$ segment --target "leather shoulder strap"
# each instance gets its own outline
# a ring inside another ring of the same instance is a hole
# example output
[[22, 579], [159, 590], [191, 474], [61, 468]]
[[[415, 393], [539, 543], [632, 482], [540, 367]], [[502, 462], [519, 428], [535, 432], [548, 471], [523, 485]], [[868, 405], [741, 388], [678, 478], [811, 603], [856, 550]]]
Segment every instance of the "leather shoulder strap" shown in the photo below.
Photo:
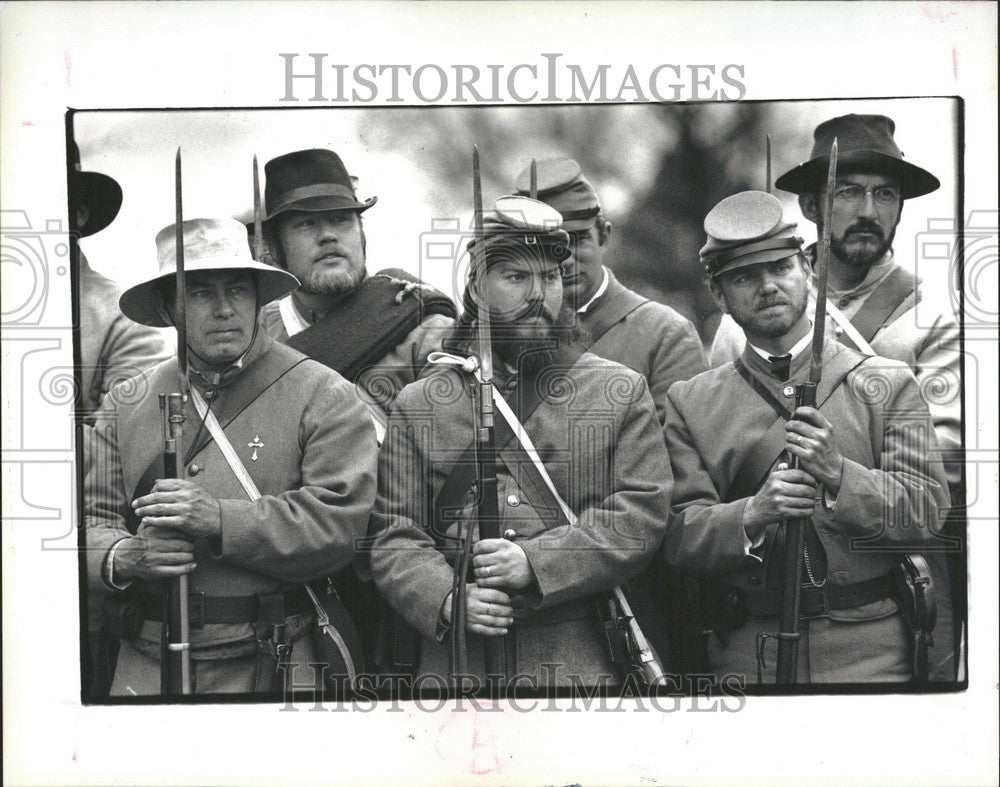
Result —
[[[258, 358], [244, 373], [234, 380], [234, 388], [231, 396], [227, 396], [220, 409], [219, 420], [228, 425], [262, 394], [296, 366], [308, 359], [301, 354], [276, 342], [268, 351]], [[143, 472], [132, 494], [132, 499], [147, 494], [158, 479], [164, 476], [162, 455], [158, 454]], [[197, 439], [186, 453], [184, 459], [185, 465], [212, 440], [211, 434], [201, 429]], [[126, 515], [125, 525], [133, 535], [138, 530], [139, 522], [130, 506]]]
[[[776, 419], [764, 434], [744, 456], [728, 488], [722, 496], [724, 502], [731, 502], [754, 494], [760, 487], [768, 474], [784, 453], [785, 439], [785, 424], [792, 414], [787, 408], [783, 408], [788, 415], [776, 413]], [[841, 351], [825, 362], [823, 381], [817, 397], [817, 409], [819, 409], [853, 370], [862, 364], [866, 359], [848, 351]], [[764, 399], [771, 409], [775, 409], [771, 400], [761, 394], [761, 388], [770, 394], [761, 384], [755, 386], [748, 381], [748, 387]], [[746, 369], [748, 377], [753, 375]]]
[[851, 321], [863, 338], [869, 342], [883, 325], [889, 316], [909, 297], [916, 297], [918, 280], [913, 274], [900, 267], [895, 267], [866, 299]]
[[[466, 496], [476, 477], [477, 468], [474, 441], [459, 456], [434, 499], [432, 506], [434, 522], [445, 523], [454, 518], [464, 505]], [[518, 386], [516, 400], [509, 405], [522, 422], [526, 421], [543, 401], [539, 386], [532, 381]], [[495, 420], [494, 439], [499, 458], [503, 459], [504, 450], [514, 442], [515, 435], [506, 419], [500, 418]], [[554, 363], [547, 371], [557, 368], [571, 369], [583, 354], [581, 348], [573, 346], [561, 348]]]

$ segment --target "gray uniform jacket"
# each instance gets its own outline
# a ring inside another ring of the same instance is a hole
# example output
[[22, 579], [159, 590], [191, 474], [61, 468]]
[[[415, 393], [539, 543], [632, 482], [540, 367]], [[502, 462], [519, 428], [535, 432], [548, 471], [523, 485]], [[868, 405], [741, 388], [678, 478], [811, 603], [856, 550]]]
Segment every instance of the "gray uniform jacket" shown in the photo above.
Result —
[[[516, 672], [535, 676], [541, 685], [566, 685], [576, 680], [590, 685], [612, 679], [613, 670], [606, 653], [595, 606], [597, 596], [636, 574], [651, 558], [661, 542], [672, 482], [662, 435], [644, 379], [631, 370], [586, 353], [567, 371], [539, 375], [538, 383], [546, 394], [524, 423], [558, 491], [580, 519], [575, 526], [559, 525], [554, 512], [539, 506], [543, 498], [518, 479], [517, 462], [509, 450], [502, 450], [498, 470], [501, 529], [514, 529], [516, 542], [525, 551], [537, 581], [515, 600], [514, 648]], [[448, 537], [457, 535], [456, 523], [431, 521], [432, 504], [458, 458], [473, 440], [473, 407], [465, 375], [450, 368], [440, 369], [404, 389], [397, 400], [380, 456], [379, 491], [371, 525], [373, 540], [371, 566], [376, 583], [390, 604], [423, 636], [420, 671], [448, 678], [448, 636], [442, 625], [442, 605], [452, 588], [452, 570], [440, 548]], [[471, 634], [470, 668], [476, 671], [479, 638]], [[508, 384], [504, 395], [516, 410], [517, 389]], [[555, 670], [541, 667], [543, 663], [560, 665]]]

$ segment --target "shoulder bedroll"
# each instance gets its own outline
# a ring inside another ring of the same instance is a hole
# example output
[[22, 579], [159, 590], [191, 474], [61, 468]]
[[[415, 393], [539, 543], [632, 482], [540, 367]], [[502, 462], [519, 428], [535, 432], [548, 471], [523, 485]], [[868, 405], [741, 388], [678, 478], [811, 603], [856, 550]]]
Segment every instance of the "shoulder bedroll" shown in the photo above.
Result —
[[[422, 317], [431, 312], [455, 316], [455, 307], [445, 295], [436, 291], [434, 295], [423, 299], [410, 296], [404, 298], [402, 303], [394, 302], [400, 287], [386, 278], [374, 276], [367, 279], [338, 305], [331, 313], [288, 340], [287, 344], [326, 366], [340, 373], [354, 383], [362, 371], [379, 361], [417, 327]], [[386, 274], [413, 282], [420, 282], [405, 272], [389, 269]]]

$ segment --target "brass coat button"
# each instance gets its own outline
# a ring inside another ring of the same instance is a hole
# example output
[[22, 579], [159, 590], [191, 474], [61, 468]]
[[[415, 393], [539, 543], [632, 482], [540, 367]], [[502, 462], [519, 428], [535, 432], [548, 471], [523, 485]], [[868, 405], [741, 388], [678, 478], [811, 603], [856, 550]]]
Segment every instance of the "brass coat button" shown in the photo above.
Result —
[[513, 507], [519, 505], [521, 501], [516, 494], [510, 494], [507, 498], [507, 504]]
[[189, 475], [195, 476], [200, 472], [202, 468], [196, 464], [191, 464], [188, 469]]

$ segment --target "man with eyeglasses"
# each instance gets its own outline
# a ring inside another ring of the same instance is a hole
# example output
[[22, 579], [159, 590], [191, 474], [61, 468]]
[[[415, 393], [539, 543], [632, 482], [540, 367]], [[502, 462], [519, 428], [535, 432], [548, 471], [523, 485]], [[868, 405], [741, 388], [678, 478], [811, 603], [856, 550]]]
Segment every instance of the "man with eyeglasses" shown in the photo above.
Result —
[[[946, 289], [924, 285], [894, 254], [894, 241], [904, 202], [935, 191], [941, 185], [933, 174], [905, 160], [894, 138], [895, 123], [886, 116], [852, 114], [829, 119], [815, 128], [812, 158], [778, 177], [775, 186], [798, 195], [801, 213], [821, 231], [827, 218], [831, 223], [831, 256], [829, 269], [827, 330], [833, 338], [854, 349], [907, 363], [916, 376], [923, 399], [928, 406], [948, 478], [953, 510], [962, 509], [964, 497], [962, 478], [959, 325]], [[964, 526], [955, 521], [925, 555], [930, 563], [937, 606], [937, 623], [931, 657], [931, 679], [951, 681], [956, 679], [962, 615], [953, 613], [964, 609], [964, 545], [945, 539], [961, 537]], [[744, 334], [729, 315], [724, 315], [710, 351], [711, 366], [719, 366], [739, 357], [745, 344]], [[838, 138], [838, 176], [831, 217], [823, 216], [825, 180], [833, 138]], [[814, 262], [815, 246], [805, 251]], [[811, 294], [809, 310], [815, 309]]]

